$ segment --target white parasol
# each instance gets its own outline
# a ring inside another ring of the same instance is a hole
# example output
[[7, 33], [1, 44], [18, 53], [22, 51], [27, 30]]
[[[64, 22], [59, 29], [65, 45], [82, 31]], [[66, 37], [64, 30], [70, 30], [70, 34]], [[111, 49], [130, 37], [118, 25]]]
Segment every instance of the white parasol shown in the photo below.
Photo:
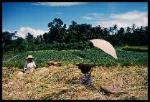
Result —
[[116, 59], [117, 59], [117, 57], [116, 52], [114, 48], [108, 41], [101, 39], [91, 39], [93, 40], [89, 40], [93, 43], [94, 46], [102, 50], [106, 53], [110, 55]]

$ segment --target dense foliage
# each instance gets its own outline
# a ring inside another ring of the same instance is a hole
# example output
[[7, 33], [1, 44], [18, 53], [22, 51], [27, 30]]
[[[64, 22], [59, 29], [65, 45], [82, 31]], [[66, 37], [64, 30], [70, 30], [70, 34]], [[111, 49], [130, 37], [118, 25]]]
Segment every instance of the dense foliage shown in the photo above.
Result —
[[[132, 27], [122, 28], [118, 28], [117, 25], [114, 25], [114, 27], [106, 28], [100, 26], [92, 27], [92, 25], [88, 24], [78, 24], [74, 21], [72, 21], [72, 24], [67, 28], [66, 26], [60, 18], [55, 18], [53, 21], [48, 23], [49, 32], [43, 34], [36, 37], [35, 37], [30, 33], [27, 34], [25, 39], [16, 36], [16, 32], [12, 33], [8, 32], [7, 31], [2, 33], [3, 35], [3, 40], [2, 38], [4, 51], [19, 51], [19, 52], [28, 50], [58, 50], [77, 49], [86, 49], [91, 48], [93, 47], [91, 43], [89, 41], [90, 39], [99, 38], [101, 38], [110, 41], [114, 46], [131, 45], [141, 46], [149, 44], [148, 43], [148, 26], [144, 27], [143, 26], [139, 27], [135, 27], [134, 23]], [[15, 38], [17, 39], [12, 39]]]

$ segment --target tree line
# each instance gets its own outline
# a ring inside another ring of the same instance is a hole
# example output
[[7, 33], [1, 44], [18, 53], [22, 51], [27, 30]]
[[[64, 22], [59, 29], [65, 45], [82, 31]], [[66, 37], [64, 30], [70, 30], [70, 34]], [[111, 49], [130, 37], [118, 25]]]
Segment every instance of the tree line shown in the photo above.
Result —
[[[91, 43], [88, 41], [91, 39], [104, 39], [108, 41], [114, 45], [115, 46], [122, 46], [126, 45], [139, 46], [144, 46], [148, 45], [148, 26], [142, 27], [144, 26], [139, 27], [135, 27], [135, 24], [134, 24], [130, 27], [122, 28], [124, 27], [118, 28], [116, 24], [112, 27], [106, 28], [99, 25], [94, 27], [93, 28], [91, 24], [78, 24], [77, 22], [73, 21], [72, 21], [71, 25], [69, 25], [68, 29], [67, 27], [60, 18], [55, 18], [50, 22], [48, 24], [49, 31], [47, 32], [42, 35], [37, 35], [39, 36], [35, 37], [30, 33], [29, 32], [26, 36], [26, 38], [18, 37], [16, 35], [16, 31], [13, 33], [7, 32], [9, 31], [2, 32], [2, 40], [3, 50], [6, 51], [17, 51], [22, 52], [20, 51], [35, 50], [49, 50], [49, 49], [53, 50], [57, 50], [76, 49], [88, 49], [93, 47]], [[17, 39], [12, 39], [15, 38]]]

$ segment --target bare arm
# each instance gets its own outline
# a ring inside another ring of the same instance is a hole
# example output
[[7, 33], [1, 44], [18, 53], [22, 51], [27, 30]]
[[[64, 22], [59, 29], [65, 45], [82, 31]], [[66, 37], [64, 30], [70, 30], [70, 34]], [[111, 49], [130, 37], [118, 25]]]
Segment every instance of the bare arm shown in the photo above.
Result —
[[36, 69], [36, 65], [34, 61], [33, 60], [33, 64]]

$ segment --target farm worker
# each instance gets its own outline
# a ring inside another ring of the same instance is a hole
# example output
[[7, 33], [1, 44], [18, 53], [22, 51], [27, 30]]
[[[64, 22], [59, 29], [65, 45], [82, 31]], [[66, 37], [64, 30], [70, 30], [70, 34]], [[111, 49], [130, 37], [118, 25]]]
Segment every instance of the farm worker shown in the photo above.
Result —
[[92, 68], [94, 65], [84, 64], [79, 63], [81, 64], [77, 64], [78, 67], [84, 75], [83, 76], [80, 80], [80, 83], [85, 85], [90, 86], [92, 85], [92, 80], [91, 76]]
[[91, 86], [92, 82], [91, 75], [91, 71], [90, 71], [86, 73], [85, 73], [83, 77], [80, 79], [80, 83], [83, 84], [88, 85], [86, 86]]
[[34, 61], [33, 62], [34, 57], [32, 55], [28, 55], [26, 58], [27, 61], [26, 62], [24, 66], [24, 72], [28, 73], [33, 72], [36, 67], [36, 65]]

